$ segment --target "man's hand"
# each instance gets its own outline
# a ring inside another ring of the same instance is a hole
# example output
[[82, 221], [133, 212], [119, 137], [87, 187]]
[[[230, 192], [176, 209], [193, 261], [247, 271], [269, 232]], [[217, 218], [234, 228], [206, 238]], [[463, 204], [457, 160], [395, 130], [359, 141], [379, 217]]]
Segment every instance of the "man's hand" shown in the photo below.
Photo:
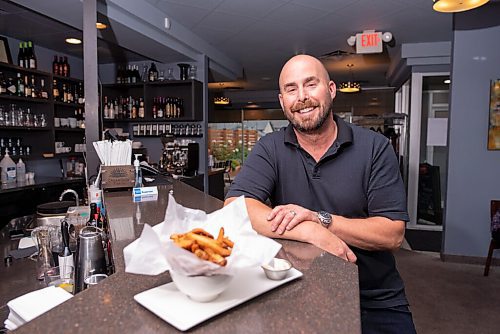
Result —
[[295, 204], [288, 204], [286, 205], [281, 205], [274, 207], [270, 213], [267, 217], [267, 220], [271, 222], [271, 231], [279, 233], [277, 234], [282, 234], [286, 231], [292, 230], [296, 226], [301, 223], [305, 221], [312, 221], [317, 222], [317, 214], [312, 211]]

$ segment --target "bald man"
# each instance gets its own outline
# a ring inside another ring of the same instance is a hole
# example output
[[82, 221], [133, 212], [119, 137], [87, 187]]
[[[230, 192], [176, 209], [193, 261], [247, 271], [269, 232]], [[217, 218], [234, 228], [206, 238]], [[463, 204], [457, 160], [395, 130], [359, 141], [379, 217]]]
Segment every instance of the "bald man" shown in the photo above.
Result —
[[[406, 197], [395, 154], [388, 140], [380, 134], [347, 123], [332, 113], [332, 103], [336, 93], [336, 87], [322, 63], [312, 56], [299, 55], [292, 58], [283, 66], [279, 79], [279, 100], [284, 113], [290, 124], [282, 131], [270, 133], [258, 141], [227, 193], [225, 205], [244, 194], [253, 229], [268, 237], [289, 239], [310, 243], [347, 261], [356, 263], [359, 269], [362, 331], [366, 333], [416, 333], [401, 278], [396, 268], [392, 250], [399, 248], [404, 236], [405, 222], [409, 220], [406, 208]], [[266, 201], [270, 201], [272, 207], [265, 205]]]

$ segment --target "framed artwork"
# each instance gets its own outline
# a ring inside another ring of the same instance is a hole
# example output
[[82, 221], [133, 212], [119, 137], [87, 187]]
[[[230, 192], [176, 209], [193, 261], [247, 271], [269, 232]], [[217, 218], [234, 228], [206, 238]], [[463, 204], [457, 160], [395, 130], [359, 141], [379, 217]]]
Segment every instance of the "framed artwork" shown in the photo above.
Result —
[[0, 62], [3, 62], [7, 63], [12, 64], [12, 60], [9, 47], [8, 41], [6, 37], [0, 36]]
[[500, 150], [500, 79], [492, 80], [490, 84], [490, 106], [489, 115], [488, 138], [488, 144], [487, 146], [489, 150]]

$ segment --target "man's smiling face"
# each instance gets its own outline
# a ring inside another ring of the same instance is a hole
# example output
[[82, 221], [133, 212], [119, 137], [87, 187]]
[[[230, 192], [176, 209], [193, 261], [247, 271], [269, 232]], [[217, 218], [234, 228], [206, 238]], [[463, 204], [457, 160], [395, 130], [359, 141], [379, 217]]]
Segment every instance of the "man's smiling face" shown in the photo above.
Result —
[[280, 75], [279, 83], [280, 89], [279, 100], [285, 115], [292, 124], [296, 130], [305, 133], [311, 133], [319, 130], [331, 113], [331, 107], [333, 99], [335, 96], [335, 85], [333, 81], [329, 80], [328, 74], [321, 62], [312, 57], [304, 55], [300, 55], [292, 58], [285, 64]]

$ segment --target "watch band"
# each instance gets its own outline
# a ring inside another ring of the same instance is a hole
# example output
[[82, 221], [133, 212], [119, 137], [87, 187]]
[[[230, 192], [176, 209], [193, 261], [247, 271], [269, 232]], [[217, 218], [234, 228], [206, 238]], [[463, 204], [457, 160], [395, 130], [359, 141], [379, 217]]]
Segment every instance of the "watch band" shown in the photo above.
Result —
[[328, 228], [332, 223], [332, 221], [333, 219], [331, 214], [325, 211], [319, 211], [318, 213], [317, 211], [317, 216], [320, 223], [323, 227]]

